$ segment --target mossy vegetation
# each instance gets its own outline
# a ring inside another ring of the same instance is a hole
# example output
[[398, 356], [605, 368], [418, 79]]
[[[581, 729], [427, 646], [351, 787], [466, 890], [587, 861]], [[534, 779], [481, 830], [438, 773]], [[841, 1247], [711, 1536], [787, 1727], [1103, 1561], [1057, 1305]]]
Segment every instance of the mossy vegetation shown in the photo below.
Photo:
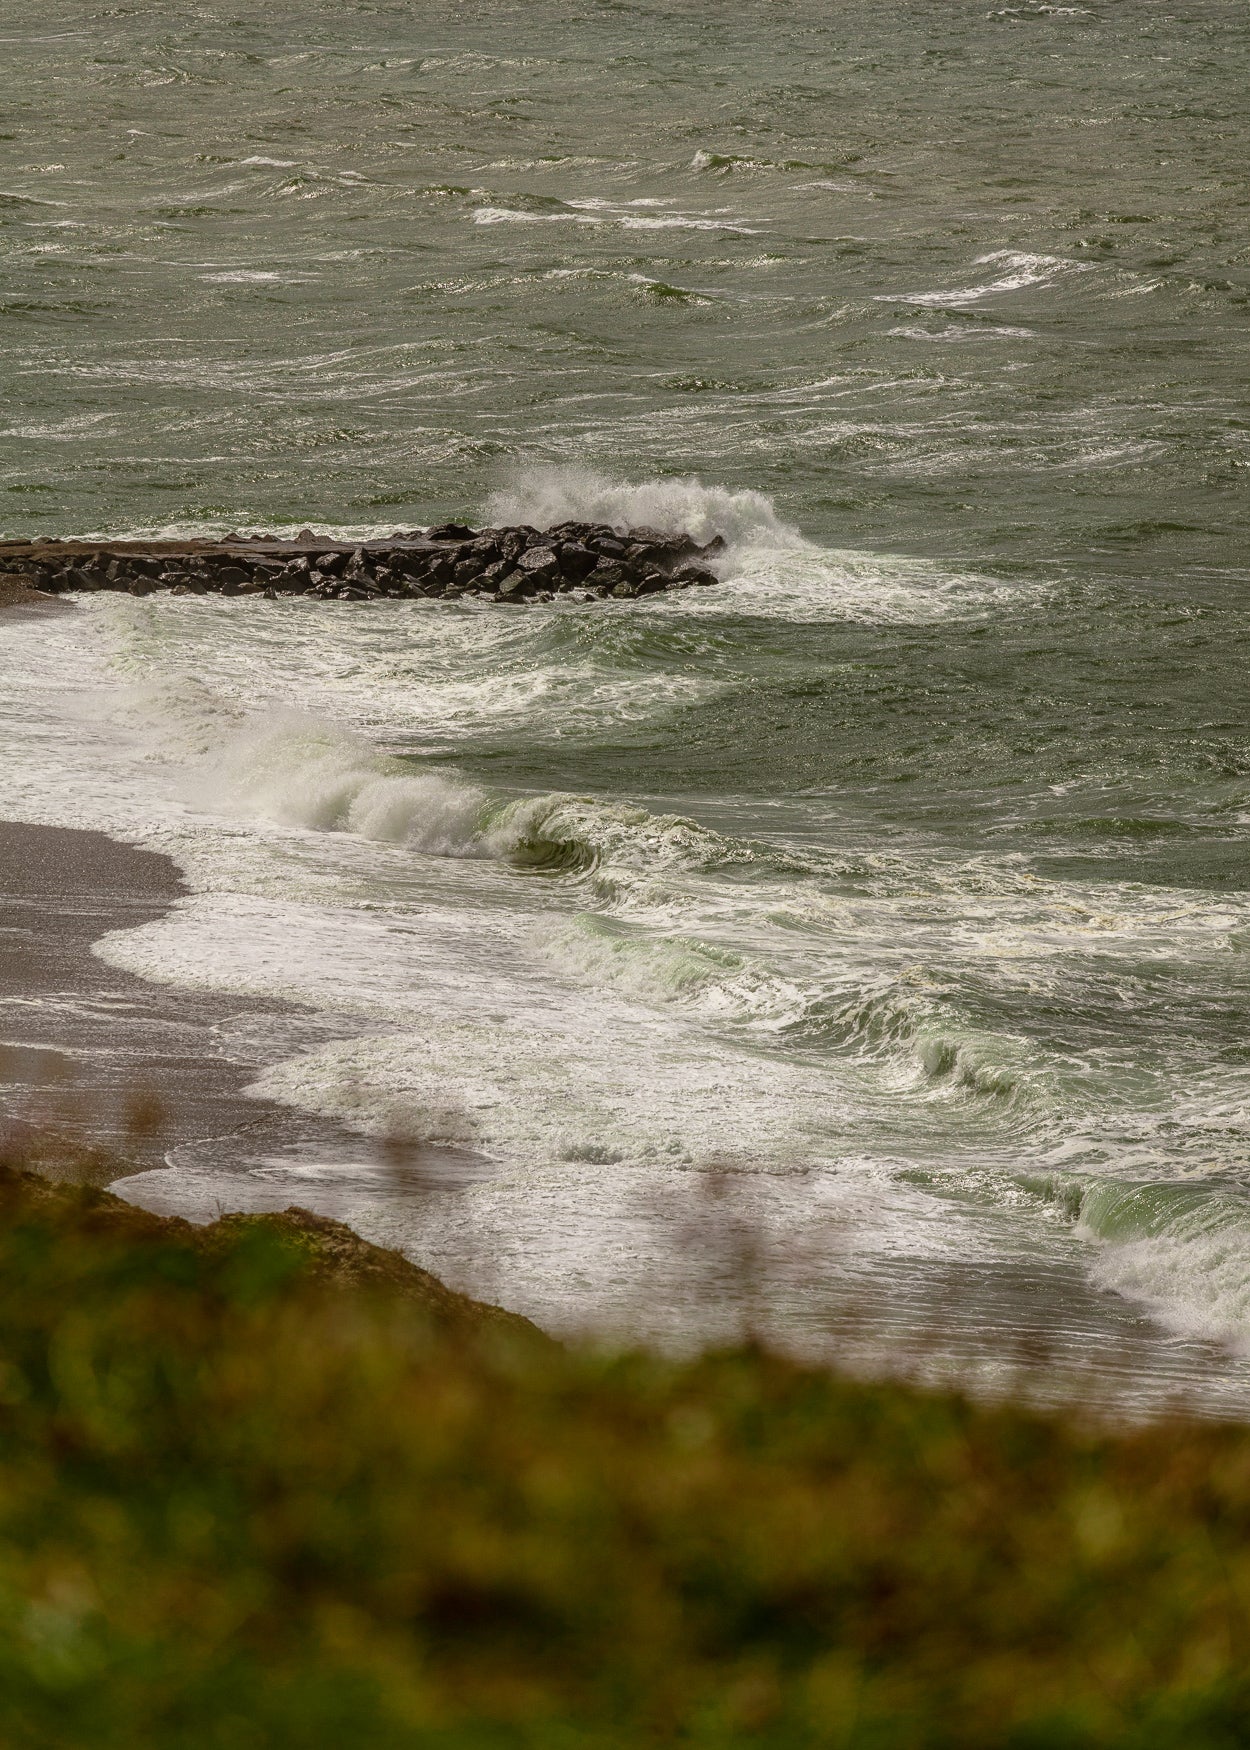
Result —
[[1019, 1409], [976, 1406], [951, 1395], [845, 1381], [748, 1348], [687, 1363], [569, 1351], [315, 1217], [231, 1218], [204, 1230], [144, 1215], [102, 1190], [56, 1185], [8, 1169], [0, 1178], [0, 1743], [17, 1747], [225, 1750], [253, 1747], [737, 1746], [950, 1747], [1132, 1746], [1152, 1750], [1242, 1746], [1250, 1730], [1250, 1430], [1181, 1424], [1113, 1434]]

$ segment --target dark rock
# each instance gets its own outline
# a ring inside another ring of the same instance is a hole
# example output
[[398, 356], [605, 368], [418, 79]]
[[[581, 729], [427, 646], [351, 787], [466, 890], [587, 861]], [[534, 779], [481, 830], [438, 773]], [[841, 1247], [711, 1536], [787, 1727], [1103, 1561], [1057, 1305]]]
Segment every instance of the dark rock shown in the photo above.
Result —
[[582, 582], [595, 567], [598, 562], [597, 555], [578, 541], [567, 541], [558, 548], [558, 556], [560, 569], [564, 577], [574, 584]]
[[558, 580], [560, 573], [560, 562], [556, 552], [551, 546], [536, 546], [527, 548], [517, 561], [518, 570], [532, 580], [535, 587], [542, 587]]
[[425, 575], [431, 567], [431, 556], [426, 553], [416, 552], [396, 553], [393, 561], [394, 567], [405, 576], [411, 578], [418, 578]]
[[0, 543], [0, 574], [23, 573], [47, 593], [117, 589], [147, 594], [145, 585], [195, 593], [339, 596], [344, 587], [356, 592], [348, 599], [422, 599], [445, 594], [540, 600], [550, 591], [590, 601], [630, 584], [619, 600], [672, 588], [706, 587], [719, 580], [705, 561], [726, 547], [720, 536], [701, 545], [690, 536], [651, 529], [625, 529], [569, 518], [541, 532], [530, 525], [475, 531], [467, 525], [449, 522], [433, 530], [434, 543], [418, 530], [350, 548], [304, 529], [305, 551], [264, 536], [235, 537], [231, 545], [200, 543], [180, 552], [174, 543], [132, 543], [86, 551], [77, 543], [56, 549], [52, 542]]
[[614, 586], [610, 592], [613, 597], [623, 599], [636, 598], [640, 593], [640, 585], [632, 579], [626, 578]]
[[651, 547], [649, 553], [649, 562], [652, 568], [665, 574], [670, 573], [693, 552], [693, 543], [684, 546], [681, 542], [668, 541]]
[[625, 579], [625, 569], [617, 560], [607, 558], [599, 560], [585, 580], [592, 587], [603, 590], [612, 589]]
[[495, 592], [506, 578], [513, 573], [514, 568], [510, 561], [503, 559], [487, 567], [478, 580], [480, 588], [491, 593]]

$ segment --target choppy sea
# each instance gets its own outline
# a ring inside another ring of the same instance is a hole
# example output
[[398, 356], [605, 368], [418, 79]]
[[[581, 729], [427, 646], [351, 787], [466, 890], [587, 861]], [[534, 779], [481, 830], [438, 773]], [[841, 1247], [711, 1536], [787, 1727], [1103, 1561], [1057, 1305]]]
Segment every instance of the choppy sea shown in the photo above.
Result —
[[[752, 1327], [805, 1353], [1002, 1388], [1044, 1358], [1089, 1394], [1144, 1408], [1186, 1391], [1214, 1409], [1250, 1410], [1250, 735], [1247, 728], [1250, 211], [1245, 198], [1250, 19], [1222, 0], [1040, 4], [665, 0], [449, 4], [97, 5], [9, 6], [0, 29], [8, 92], [0, 137], [0, 532], [10, 535], [297, 529], [364, 535], [457, 515], [478, 523], [592, 517], [725, 536], [719, 587], [602, 606], [82, 598], [74, 615], [6, 622], [0, 640], [0, 815], [101, 829], [174, 857], [194, 891], [162, 921], [104, 938], [99, 954], [150, 979], [303, 1004], [305, 1031], [277, 1019], [257, 1092], [360, 1131], [358, 1158], [187, 1146], [128, 1194], [186, 1214], [298, 1201], [333, 1214], [552, 1327], [690, 1345]], [[476, 1165], [418, 1196], [395, 1161], [427, 1147]]]

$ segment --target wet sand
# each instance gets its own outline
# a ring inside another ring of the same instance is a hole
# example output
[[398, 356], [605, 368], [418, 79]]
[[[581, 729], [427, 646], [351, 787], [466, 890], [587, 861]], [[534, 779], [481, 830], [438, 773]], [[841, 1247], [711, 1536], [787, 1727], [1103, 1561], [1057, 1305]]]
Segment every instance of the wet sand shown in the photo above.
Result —
[[[188, 891], [171, 860], [91, 832], [0, 822], [0, 1137], [50, 1125], [117, 1152], [118, 1161], [95, 1176], [144, 1208], [205, 1223], [228, 1210], [262, 1212], [299, 1205], [344, 1221], [373, 1243], [399, 1247], [455, 1286], [508, 1303], [492, 1282], [492, 1263], [473, 1252], [423, 1258], [421, 1210], [491, 1174], [490, 1164], [467, 1149], [395, 1151], [337, 1125], [243, 1093], [264, 1065], [353, 1030], [350, 1018], [148, 983], [100, 960], [91, 945], [109, 931], [139, 927], [178, 903]], [[754, 1289], [726, 1260], [714, 1232], [686, 1236], [675, 1257], [672, 1225], [654, 1215], [638, 1257], [637, 1305], [613, 1307], [605, 1327], [685, 1349], [681, 1329], [706, 1330], [709, 1304], [730, 1314], [724, 1341], [745, 1312], [759, 1331], [864, 1374], [904, 1373], [1057, 1403], [1076, 1401], [1103, 1414], [1156, 1414], [1178, 1404], [1243, 1420], [1250, 1412], [1250, 1365], [1208, 1344], [1171, 1337], [1132, 1304], [1092, 1289], [1074, 1257], [1057, 1255], [1036, 1268], [946, 1266], [899, 1258], [886, 1267], [845, 1254], [814, 1275], [810, 1260], [767, 1260]], [[132, 1108], [155, 1098], [165, 1115], [158, 1130], [134, 1134]], [[653, 1300], [673, 1314], [666, 1332], [655, 1329], [645, 1303]]]
[[[256, 1065], [230, 1046], [246, 1004], [157, 987], [109, 966], [91, 952], [92, 944], [108, 931], [137, 927], [160, 916], [187, 891], [172, 861], [119, 844], [100, 833], [0, 822], [0, 1097], [9, 1127], [50, 1124], [117, 1150], [139, 1168], [162, 1165], [166, 1149], [194, 1139], [248, 1129], [261, 1114], [239, 1094]], [[135, 1134], [135, 1110], [156, 1100], [165, 1118], [149, 1135]]]
[[[0, 821], [0, 1134], [12, 1140], [48, 1127], [119, 1154], [118, 1172], [146, 1172], [208, 1154], [238, 1163], [241, 1208], [286, 1208], [293, 1200], [290, 1180], [271, 1163], [313, 1159], [325, 1166], [378, 1168], [378, 1149], [347, 1129], [243, 1094], [265, 1063], [351, 1030], [351, 1022], [305, 1015], [293, 1008], [152, 984], [110, 966], [92, 952], [93, 943], [110, 931], [137, 927], [162, 915], [188, 892], [173, 862], [160, 855], [123, 845], [99, 833]], [[382, 1163], [387, 1173], [449, 1184], [482, 1175], [483, 1162], [454, 1152], [400, 1160], [392, 1149]], [[160, 1210], [160, 1174], [144, 1180], [138, 1201]], [[160, 1123], [136, 1130], [135, 1120], [159, 1108]], [[259, 1161], [262, 1179], [243, 1188]], [[117, 1177], [105, 1167], [97, 1182]]]

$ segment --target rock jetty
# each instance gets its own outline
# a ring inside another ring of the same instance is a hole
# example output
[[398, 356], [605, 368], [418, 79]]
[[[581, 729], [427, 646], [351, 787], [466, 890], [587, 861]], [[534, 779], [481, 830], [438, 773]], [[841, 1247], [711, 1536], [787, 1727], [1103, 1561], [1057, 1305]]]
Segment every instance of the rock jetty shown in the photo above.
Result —
[[25, 587], [54, 594], [108, 589], [140, 596], [156, 593], [283, 596], [300, 595], [320, 600], [471, 599], [502, 604], [527, 604], [567, 597], [582, 600], [629, 599], [660, 592], [714, 584], [718, 579], [705, 562], [725, 547], [720, 536], [701, 546], [688, 534], [673, 535], [649, 528], [620, 529], [602, 524], [571, 521], [543, 530], [524, 525], [476, 529], [452, 523], [360, 543], [326, 540], [306, 528], [292, 540], [229, 534], [217, 540], [89, 542], [53, 539], [0, 542], [0, 574]]

